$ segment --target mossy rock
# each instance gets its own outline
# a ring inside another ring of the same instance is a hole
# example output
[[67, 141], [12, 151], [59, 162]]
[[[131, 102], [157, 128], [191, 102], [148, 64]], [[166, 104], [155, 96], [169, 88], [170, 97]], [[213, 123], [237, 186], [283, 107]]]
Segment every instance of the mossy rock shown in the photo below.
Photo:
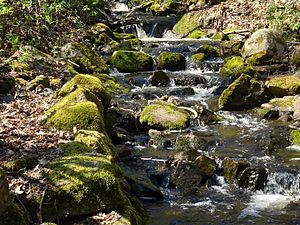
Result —
[[204, 31], [200, 29], [195, 29], [197, 30], [194, 30], [187, 36], [188, 38], [199, 39], [203, 38], [207, 36], [207, 32]]
[[109, 74], [109, 68], [103, 59], [93, 50], [87, 46], [83, 44], [75, 42], [72, 42], [62, 47], [61, 52], [61, 56], [70, 62], [68, 63], [67, 67], [68, 69], [72, 74], [76, 74], [80, 73], [85, 74], [98, 73], [102, 73]]
[[[11, 204], [7, 209], [2, 215], [0, 214], [1, 221], [1, 225], [11, 225], [15, 224], [20, 225], [27, 225], [27, 224], [25, 220], [24, 214], [18, 205], [14, 203], [11, 203]], [[2, 202], [1, 203], [2, 205]]]
[[218, 49], [219, 55], [223, 58], [225, 58], [233, 56], [241, 56], [241, 51], [244, 44], [244, 42], [240, 40], [228, 40], [226, 41], [222, 41], [219, 46]]
[[277, 31], [269, 29], [261, 29], [256, 31], [251, 35], [249, 39], [247, 39], [243, 47], [242, 56], [247, 63], [254, 65], [262, 65], [268, 63], [271, 61], [276, 61], [281, 60], [284, 58], [287, 51], [287, 46], [281, 34]]
[[204, 53], [206, 57], [207, 58], [211, 58], [218, 57], [218, 53], [216, 49], [215, 50], [214, 46], [210, 45], [202, 45], [199, 49], [198, 47], [197, 53]]
[[96, 104], [101, 115], [104, 116], [104, 108], [101, 100], [94, 94], [90, 91], [88, 89], [79, 87], [75, 90], [62, 98], [55, 104], [49, 109], [47, 111], [48, 114], [51, 114], [62, 108], [69, 106], [71, 106], [77, 103], [88, 101], [94, 102]]
[[133, 48], [141, 46], [144, 43], [139, 39], [135, 36], [136, 35], [125, 33], [114, 33], [115, 37], [119, 40], [120, 44], [120, 48], [122, 48], [122, 46], [127, 46], [129, 48]]
[[224, 177], [227, 182], [232, 183], [237, 179], [239, 174], [245, 169], [250, 166], [250, 163], [246, 161], [230, 159], [231, 158], [225, 158], [223, 162], [223, 171]]
[[38, 161], [36, 157], [27, 157], [29, 158], [19, 159], [18, 159], [6, 162], [0, 163], [0, 166], [7, 171], [14, 173], [20, 171], [21, 169], [24, 173], [25, 170], [30, 170], [37, 166], [38, 165]]
[[293, 145], [295, 145], [300, 146], [300, 130], [292, 130], [290, 134], [290, 139]]
[[213, 176], [215, 172], [217, 167], [217, 163], [212, 159], [204, 155], [201, 155], [195, 159], [194, 164], [199, 168], [200, 174], [204, 176], [211, 177]]
[[22, 86], [26, 86], [28, 83], [28, 81], [22, 78], [16, 78], [15, 80], [15, 84], [22, 87]]
[[46, 126], [55, 128], [63, 130], [67, 130], [71, 131], [75, 127], [79, 127], [80, 129], [91, 130], [102, 132], [106, 133], [102, 114], [95, 103], [88, 101], [76, 103], [72, 105], [61, 108], [57, 110], [46, 119], [45, 124]]
[[187, 13], [182, 16], [181, 18], [176, 24], [173, 29], [173, 32], [176, 34], [185, 36], [189, 34], [195, 30], [197, 30], [200, 25], [199, 22], [201, 18], [201, 14], [198, 12], [194, 12]]
[[52, 184], [50, 189], [46, 191], [42, 207], [42, 211], [43, 219], [51, 221], [58, 219], [63, 219], [95, 213], [100, 211], [105, 212], [109, 212], [113, 210], [121, 212], [128, 203], [121, 189], [118, 181], [118, 177], [122, 176], [122, 172], [120, 168], [104, 157], [100, 154], [93, 154], [85, 154], [66, 157], [52, 161], [49, 166], [49, 172], [45, 175], [47, 180]]
[[186, 128], [189, 124], [190, 115], [184, 110], [180, 109], [176, 106], [172, 104], [158, 101], [158, 102], [149, 105], [145, 107], [141, 113], [140, 118], [140, 122], [145, 125], [151, 128], [160, 130], [167, 129], [182, 129]]
[[4, 95], [13, 94], [15, 90], [15, 80], [12, 76], [6, 75], [5, 75], [1, 73], [0, 76], [0, 95]]
[[50, 82], [49, 78], [43, 75], [40, 75], [36, 77], [27, 84], [27, 89], [32, 91], [36, 89], [39, 86], [43, 86], [41, 87], [45, 88], [50, 86]]
[[68, 142], [60, 145], [59, 147], [62, 151], [62, 155], [65, 156], [72, 156], [80, 154], [84, 154], [96, 152], [95, 150], [90, 147], [86, 144], [82, 142], [79, 142], [75, 140], [75, 141]]
[[281, 98], [275, 98], [271, 99], [268, 103], [262, 105], [263, 108], [274, 109], [282, 111], [293, 111], [294, 105], [295, 104], [297, 100], [297, 96], [285, 96]]
[[270, 92], [276, 97], [281, 97], [289, 95], [295, 95], [300, 94], [300, 80], [298, 77], [294, 76], [278, 76], [280, 77], [276, 77], [272, 78], [266, 82], [266, 85]]
[[113, 158], [117, 157], [116, 156], [116, 150], [111, 140], [106, 133], [101, 133], [97, 131], [81, 130], [80, 130], [75, 133], [75, 141], [84, 143], [96, 152], [101, 153], [101, 154], [110, 156]]
[[153, 65], [153, 61], [152, 57], [148, 54], [142, 52], [134, 51], [126, 51], [120, 50], [122, 51], [118, 51], [114, 52], [112, 56], [110, 61], [113, 66], [117, 68], [119, 72], [132, 73], [130, 72], [147, 71], [152, 70]]
[[164, 1], [158, 0], [154, 0], [149, 8], [148, 7], [148, 12], [152, 12], [151, 13], [156, 15], [165, 16], [167, 15], [176, 13], [180, 11], [180, 2], [179, 2], [176, 0], [162, 0]]
[[225, 59], [225, 64], [220, 70], [220, 75], [224, 77], [232, 77], [236, 79], [237, 78], [242, 74], [246, 74], [251, 76], [255, 74], [255, 70], [253, 67], [249, 66], [246, 65], [242, 58], [238, 56], [235, 56], [226, 60]]
[[168, 52], [163, 52], [159, 55], [158, 60], [158, 68], [162, 69], [166, 69], [172, 71], [184, 70], [186, 65], [186, 61], [184, 55], [180, 54], [182, 53]]
[[218, 103], [220, 109], [231, 110], [237, 110], [253, 108], [253, 107], [258, 106], [269, 101], [272, 97], [271, 93], [259, 82], [253, 79], [249, 75], [243, 74], [242, 75], [231, 84], [230, 84], [228, 88], [223, 91], [219, 98]]
[[191, 57], [193, 62], [200, 62], [206, 60], [206, 57], [204, 53], [196, 53], [195, 55], [194, 53]]
[[106, 89], [100, 79], [94, 76], [83, 74], [78, 74], [69, 81], [61, 88], [59, 92], [59, 96], [65, 96], [80, 87], [88, 89], [90, 91], [94, 94], [101, 100], [104, 107], [107, 108], [110, 104], [111, 97], [109, 93], [107, 93]]
[[55, 79], [51, 79], [50, 82], [50, 86], [52, 89], [56, 89], [62, 86], [63, 82], [62, 79], [58, 78], [53, 78]]
[[299, 45], [295, 47], [294, 50], [291, 60], [292, 65], [296, 67], [297, 68], [299, 68], [300, 66], [300, 45]]
[[11, 201], [9, 197], [9, 188], [7, 179], [5, 173], [1, 167], [0, 168], [0, 203], [1, 201], [0, 208], [0, 217], [1, 219], [2, 215], [7, 209], [11, 203]]
[[105, 74], [101, 74], [95, 73], [91, 75], [94, 76], [98, 78], [102, 83], [106, 91], [107, 92], [112, 95], [114, 94], [118, 94], [127, 93], [128, 91], [128, 89], [119, 83], [115, 78], [110, 76], [110, 75]]

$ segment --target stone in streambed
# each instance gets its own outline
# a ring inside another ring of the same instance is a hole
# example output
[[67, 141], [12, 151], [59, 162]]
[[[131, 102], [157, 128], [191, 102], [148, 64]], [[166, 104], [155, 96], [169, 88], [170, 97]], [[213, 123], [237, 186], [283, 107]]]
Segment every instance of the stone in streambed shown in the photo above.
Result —
[[133, 51], [125, 51], [121, 50], [119, 51], [115, 51], [112, 56], [110, 62], [113, 66], [117, 68], [119, 72], [129, 73], [141, 71], [147, 71], [152, 70], [153, 66], [153, 60], [151, 56], [150, 55], [143, 52]]
[[197, 49], [196, 53], [202, 53], [204, 54], [206, 59], [211, 58], [217, 57], [219, 56], [217, 50], [213, 47], [215, 46], [209, 45], [205, 45], [201, 46], [201, 47]]
[[247, 162], [242, 160], [236, 160], [228, 158], [225, 158], [223, 162], [223, 173], [224, 177], [227, 182], [232, 183], [236, 180], [239, 174], [245, 169], [250, 166], [250, 163]]
[[300, 94], [300, 80], [298, 77], [290, 75], [286, 76], [281, 76], [272, 78], [266, 82], [266, 85], [270, 92], [276, 97], [281, 97], [289, 95], [295, 95]]
[[231, 84], [230, 84], [228, 88], [224, 90], [219, 98], [218, 103], [220, 109], [231, 110], [237, 110], [253, 108], [253, 107], [261, 105], [261, 104], [269, 101], [272, 97], [271, 93], [265, 88], [263, 84], [251, 78], [250, 76], [243, 74]]
[[166, 73], [162, 71], [155, 71], [151, 77], [149, 78], [151, 79], [149, 79], [152, 86], [167, 86], [169, 84], [170, 80], [170, 79]]
[[238, 56], [234, 56], [234, 57], [226, 59], [225, 62], [224, 66], [220, 69], [220, 75], [224, 77], [232, 77], [235, 79], [239, 77], [240, 75], [245, 74], [252, 76], [255, 74], [255, 70], [253, 67], [246, 65], [242, 58]]
[[158, 101], [145, 107], [141, 113], [140, 118], [140, 122], [150, 128], [162, 130], [165, 129], [182, 129], [186, 128], [189, 124], [189, 120], [190, 118], [189, 113], [173, 104], [160, 101]]
[[200, 172], [200, 174], [207, 177], [211, 177], [213, 176], [215, 172], [217, 167], [217, 163], [212, 159], [204, 155], [201, 155], [195, 159], [194, 164], [199, 168]]
[[184, 55], [180, 54], [182, 53], [168, 52], [163, 52], [159, 55], [158, 60], [158, 68], [173, 71], [184, 70], [186, 65], [186, 61]]
[[109, 93], [107, 92], [105, 87], [101, 81], [97, 77], [89, 75], [83, 74], [78, 74], [69, 81], [61, 88], [59, 92], [59, 96], [65, 96], [70, 93], [74, 91], [78, 88], [85, 88], [92, 92], [95, 95], [100, 99], [104, 107], [107, 108], [110, 104], [111, 97]]
[[219, 46], [218, 49], [219, 55], [223, 58], [225, 58], [233, 56], [241, 56], [241, 50], [244, 44], [244, 42], [240, 40], [228, 40], [226, 41], [222, 41]]

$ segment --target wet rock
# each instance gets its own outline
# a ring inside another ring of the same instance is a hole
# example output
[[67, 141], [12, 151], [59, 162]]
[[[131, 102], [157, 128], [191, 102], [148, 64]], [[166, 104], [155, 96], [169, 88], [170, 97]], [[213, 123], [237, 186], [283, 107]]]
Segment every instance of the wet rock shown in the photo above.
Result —
[[162, 71], [155, 71], [151, 77], [149, 78], [151, 79], [149, 79], [152, 86], [167, 86], [169, 84], [170, 80], [170, 79], [166, 73]]
[[158, 68], [173, 71], [184, 70], [185, 68], [186, 61], [184, 55], [180, 54], [182, 53], [170, 52], [163, 52], [159, 55], [158, 60]]
[[178, 76], [174, 77], [174, 79], [175, 85], [180, 86], [192, 86], [203, 85], [207, 83], [207, 80], [203, 77], [196, 75], [198, 76]]
[[113, 66], [117, 68], [119, 72], [129, 73], [134, 72], [143, 71], [147, 71], [152, 70], [153, 64], [153, 60], [151, 56], [150, 55], [143, 52], [133, 51], [127, 51], [121, 50], [119, 51], [115, 51], [112, 56], [110, 61]]
[[194, 164], [199, 168], [201, 176], [202, 175], [208, 177], [212, 177], [214, 174], [216, 170], [217, 166], [217, 164], [214, 159], [212, 159], [204, 155], [201, 155], [195, 159]]
[[271, 154], [275, 151], [277, 151], [281, 149], [284, 149], [291, 144], [289, 134], [290, 130], [288, 127], [282, 126], [283, 127], [279, 126], [281, 127], [276, 127], [276, 130], [275, 128], [267, 139], [267, 144], [266, 142], [267, 147], [266, 149], [269, 154]]
[[176, 106], [172, 104], [160, 101], [156, 101], [156, 102], [145, 107], [141, 113], [140, 118], [140, 122], [150, 128], [161, 130], [166, 129], [182, 129], [186, 128], [189, 124], [190, 115], [184, 110], [180, 109]]
[[175, 145], [175, 149], [181, 151], [185, 151], [189, 149], [200, 150], [205, 150], [207, 147], [208, 142], [207, 141], [205, 138], [199, 135], [190, 134], [187, 134], [183, 135], [178, 135], [176, 139]]
[[128, 175], [128, 174], [125, 176], [131, 187], [133, 194], [143, 200], [158, 201], [163, 199], [163, 195], [159, 188], [152, 183], [150, 179], [144, 176], [137, 176], [132, 174]]
[[171, 88], [167, 90], [167, 95], [183, 96], [184, 95], [194, 95], [195, 93], [194, 89], [191, 87], [173, 87], [175, 88]]
[[291, 60], [292, 65], [296, 68], [299, 68], [300, 66], [300, 45], [294, 47], [294, 51], [292, 55]]
[[236, 160], [228, 158], [225, 158], [223, 162], [223, 173], [224, 177], [227, 182], [232, 183], [236, 180], [241, 172], [242, 171], [251, 165], [250, 164], [250, 163], [246, 161], [242, 160]]
[[220, 109], [231, 110], [238, 110], [250, 108], [261, 105], [261, 104], [269, 101], [272, 97], [271, 93], [265, 88], [263, 84], [251, 78], [250, 76], [243, 74], [231, 84], [228, 88], [224, 90], [219, 98], [218, 103]]
[[70, 43], [69, 43], [62, 47], [61, 51], [61, 55], [64, 59], [69, 60], [72, 62], [67, 65], [67, 69], [73, 74], [77, 74], [80, 73], [84, 74], [101, 73], [109, 74], [109, 69], [104, 60], [93, 50], [87, 46], [81, 43], [74, 42]]
[[285, 55], [287, 51], [287, 46], [280, 33], [277, 31], [269, 29], [260, 29], [253, 33], [246, 41], [243, 48], [242, 55], [245, 61], [250, 64], [255, 65], [260, 65], [265, 64], [270, 61], [282, 60]]
[[290, 75], [286, 76], [281, 76], [272, 78], [266, 82], [266, 85], [270, 92], [276, 97], [281, 97], [289, 95], [295, 95], [300, 94], [300, 80], [298, 77]]
[[248, 167], [242, 171], [241, 172], [238, 176], [238, 179], [237, 177], [239, 187], [246, 188], [252, 191], [261, 190], [264, 188], [267, 182], [267, 173], [266, 169], [258, 167]]
[[170, 181], [170, 185], [178, 188], [185, 189], [185, 191], [195, 190], [196, 189], [202, 186], [205, 182], [205, 180], [201, 174], [200, 170], [194, 163], [186, 161], [178, 161], [174, 163], [174, 167], [172, 171]]
[[217, 57], [219, 56], [217, 50], [213, 47], [215, 46], [209, 45], [205, 45], [201, 46], [201, 47], [197, 49], [196, 53], [203, 53], [204, 55], [204, 57], [205, 59]]
[[50, 82], [49, 78], [43, 75], [41, 75], [36, 77], [27, 84], [27, 89], [32, 91], [36, 89], [39, 85], [40, 86], [43, 88], [49, 87], [50, 86]]
[[224, 58], [226, 58], [232, 56], [240, 56], [241, 54], [240, 52], [244, 44], [244, 42], [240, 40], [228, 40], [220, 43], [218, 50], [220, 56]]
[[225, 64], [220, 70], [220, 75], [224, 77], [232, 77], [235, 79], [239, 77], [240, 75], [245, 74], [252, 76], [255, 74], [255, 70], [253, 67], [246, 65], [242, 58], [237, 56], [235, 56], [226, 60], [225, 59]]
[[65, 96], [70, 93], [74, 91], [79, 87], [88, 89], [90, 91], [100, 99], [104, 107], [107, 108], [110, 104], [111, 97], [110, 95], [103, 84], [100, 79], [94, 76], [83, 74], [78, 74], [69, 81], [61, 88], [59, 92], [59, 96]]
[[193, 54], [191, 57], [193, 62], [199, 62], [207, 60], [206, 59], [205, 54], [203, 53], [195, 53], [197, 54]]
[[0, 76], [0, 95], [4, 96], [10, 94], [12, 94], [13, 96], [15, 89], [15, 80], [12, 76], [6, 75], [3, 74], [5, 73], [1, 73]]
[[164, 96], [164, 92], [161, 88], [155, 87], [145, 87], [147, 88], [139, 89], [132, 91], [131, 99], [144, 99], [148, 100], [153, 99], [158, 99], [156, 98]]

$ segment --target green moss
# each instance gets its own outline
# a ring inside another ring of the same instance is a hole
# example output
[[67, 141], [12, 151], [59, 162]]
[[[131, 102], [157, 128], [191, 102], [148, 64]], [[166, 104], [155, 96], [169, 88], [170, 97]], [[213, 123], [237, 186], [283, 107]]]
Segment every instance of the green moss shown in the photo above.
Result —
[[214, 33], [212, 37], [211, 38], [211, 39], [216, 40], [221, 40], [222, 41], [229, 40], [229, 39], [228, 35], [223, 33], [224, 32], [216, 32], [218, 33]]
[[174, 27], [173, 30], [174, 33], [182, 35], [186, 35], [197, 29], [199, 26], [199, 21], [201, 14], [197, 12], [189, 12], [191, 13], [184, 14], [182, 17]]
[[217, 167], [217, 163], [212, 159], [204, 155], [201, 155], [195, 159], [194, 164], [199, 168], [201, 175], [211, 177], [215, 172]]
[[277, 98], [271, 99], [269, 103], [273, 106], [280, 108], [289, 108], [293, 107], [295, 102], [296, 102], [297, 97], [295, 96], [286, 96], [282, 98]]
[[197, 30], [193, 30], [190, 34], [189, 32], [189, 35], [186, 37], [196, 39], [200, 39], [205, 37], [207, 33], [199, 29], [195, 29]]
[[87, 46], [83, 44], [75, 42], [73, 42], [66, 45], [62, 48], [62, 56], [70, 61], [71, 61], [67, 66], [68, 69], [71, 73], [76, 74], [81, 73], [85, 74], [98, 73], [103, 73], [108, 74], [109, 72], [109, 67], [107, 66], [105, 62], [95, 51], [91, 49]]
[[290, 138], [293, 145], [296, 145], [300, 146], [300, 130], [292, 130], [290, 134]]
[[170, 52], [163, 52], [159, 55], [158, 60], [158, 67], [162, 69], [165, 69], [173, 71], [184, 70], [186, 65], [185, 57], [180, 53]]
[[79, 74], [78, 74], [63, 86], [59, 92], [59, 96], [64, 96], [70, 93], [80, 87], [85, 88], [92, 92], [94, 94], [101, 100], [103, 105], [106, 109], [110, 104], [111, 96], [107, 92], [103, 84], [97, 77], [89, 75]]
[[17, 172], [21, 170], [29, 170], [34, 168], [38, 163], [37, 158], [33, 157], [24, 159], [19, 159], [11, 161], [10, 161], [3, 163], [1, 163], [1, 165], [4, 169], [9, 171], [12, 172]]
[[161, 102], [156, 102], [156, 103], [146, 106], [143, 110], [140, 116], [140, 122], [152, 128], [157, 129], [182, 129], [186, 128], [189, 124], [189, 114], [184, 110], [180, 109], [174, 105], [169, 103]]
[[11, 225], [15, 224], [22, 225], [26, 225], [26, 224], [23, 212], [17, 204], [11, 204], [9, 208], [8, 206], [7, 212], [6, 210], [1, 216], [0, 214], [1, 220], [1, 225]]
[[15, 81], [16, 85], [22, 86], [26, 86], [28, 82], [29, 81], [24, 80], [26, 79], [20, 78], [16, 78]]
[[254, 54], [250, 57], [246, 59], [247, 63], [249, 63], [251, 65], [260, 65], [264, 63], [265, 61], [269, 59], [269, 56], [267, 55], [267, 51], [260, 51], [262, 52], [258, 52]]
[[224, 58], [230, 57], [233, 56], [240, 56], [241, 54], [241, 50], [244, 44], [244, 42], [239, 40], [229, 40], [225, 41], [222, 41], [219, 46], [218, 49], [219, 55]]
[[15, 89], [15, 79], [13, 77], [9, 76], [0, 75], [0, 95], [2, 95], [13, 94], [13, 93]]
[[71, 156], [80, 154], [84, 153], [88, 153], [95, 152], [95, 150], [90, 147], [86, 144], [82, 142], [79, 142], [75, 140], [75, 141], [68, 142], [63, 144], [59, 146], [61, 148], [63, 156]]
[[110, 61], [113, 66], [117, 68], [119, 72], [126, 72], [130, 73], [131, 72], [144, 71], [151, 70], [153, 66], [153, 61], [152, 57], [148, 54], [142, 52], [132, 51], [125, 51], [121, 50], [123, 51], [118, 51], [114, 52]]
[[73, 105], [64, 107], [65, 108], [60, 108], [47, 118], [45, 125], [49, 127], [53, 127], [58, 129], [71, 131], [74, 127], [78, 127], [81, 129], [89, 130], [93, 130], [101, 132], [105, 132], [105, 127], [103, 117], [99, 111], [98, 107], [95, 103], [88, 101], [80, 102]]
[[204, 53], [203, 53], [196, 53], [198, 54], [193, 54], [191, 58], [193, 59], [191, 60], [195, 62], [204, 61], [206, 58]]
[[49, 181], [52, 185], [50, 190], [46, 194], [43, 203], [43, 219], [47, 220], [60, 219], [88, 214], [95, 213], [100, 211], [105, 212], [109, 212], [113, 210], [117, 211], [121, 211], [129, 204], [120, 188], [118, 177], [123, 175], [120, 168], [109, 160], [99, 154], [85, 154], [66, 157], [52, 161], [49, 167], [50, 169], [46, 176]]
[[108, 92], [110, 94], [118, 94], [127, 93], [129, 91], [128, 88], [126, 88], [119, 83], [117, 82], [115, 78], [110, 76], [106, 74], [92, 74], [92, 76], [94, 76], [98, 78], [102, 83], [105, 88], [106, 92]]
[[74, 91], [70, 93], [62, 98], [55, 104], [49, 109], [47, 111], [48, 114], [51, 114], [62, 108], [69, 106], [71, 106], [78, 103], [88, 101], [94, 102], [97, 106], [99, 111], [102, 116], [104, 115], [104, 108], [101, 101], [100, 100], [97, 96], [90, 91], [88, 89], [79, 87]]
[[36, 77], [27, 84], [27, 89], [32, 91], [36, 89], [39, 85], [42, 85], [45, 89], [45, 87], [49, 87], [50, 86], [50, 82], [49, 78], [43, 75], [40, 75]]
[[216, 49], [215, 50], [214, 46], [210, 45], [204, 45], [200, 47], [197, 51], [197, 53], [201, 53], [205, 54], [205, 57], [208, 58], [218, 57], [218, 53]]
[[165, 1], [158, 0], [154, 0], [151, 4], [148, 10], [150, 12], [156, 15], [162, 15], [160, 16], [176, 13], [179, 11], [179, 5], [180, 5], [178, 1], [176, 0], [163, 0]]
[[293, 95], [300, 94], [300, 79], [295, 76], [282, 76], [278, 77], [275, 77], [266, 82], [266, 85], [272, 94], [276, 97], [281, 97], [289, 95]]
[[249, 66], [246, 65], [241, 57], [236, 56], [226, 60], [226, 61], [225, 65], [220, 69], [220, 75], [224, 77], [231, 77], [238, 78], [241, 74], [245, 74], [250, 75], [250, 76], [255, 74], [255, 71], [253, 67]]
[[135, 36], [136, 35], [125, 33], [114, 33], [114, 34], [119, 41], [125, 45], [127, 45], [124, 43], [127, 43], [128, 47], [131, 48], [139, 46], [140, 46], [144, 43], [139, 39]]
[[112, 156], [114, 159], [116, 156], [116, 152], [115, 147], [112, 142], [111, 140], [106, 133], [100, 133], [96, 131], [80, 130], [75, 133], [75, 141], [84, 143], [85, 144], [95, 151], [99, 153], [101, 153], [105, 155]]
[[61, 86], [62, 84], [62, 80], [58, 78], [54, 78], [56, 79], [51, 79], [50, 82], [50, 87], [53, 88], [57, 88]]

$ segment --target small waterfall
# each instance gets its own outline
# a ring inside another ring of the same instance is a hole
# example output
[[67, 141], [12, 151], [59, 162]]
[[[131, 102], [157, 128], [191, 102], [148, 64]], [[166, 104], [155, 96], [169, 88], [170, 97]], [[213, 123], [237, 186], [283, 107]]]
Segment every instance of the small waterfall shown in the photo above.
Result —
[[140, 39], [144, 39], [148, 38], [148, 36], [145, 31], [140, 25], [136, 24], [134, 24], [134, 25], [136, 29], [137, 37]]

